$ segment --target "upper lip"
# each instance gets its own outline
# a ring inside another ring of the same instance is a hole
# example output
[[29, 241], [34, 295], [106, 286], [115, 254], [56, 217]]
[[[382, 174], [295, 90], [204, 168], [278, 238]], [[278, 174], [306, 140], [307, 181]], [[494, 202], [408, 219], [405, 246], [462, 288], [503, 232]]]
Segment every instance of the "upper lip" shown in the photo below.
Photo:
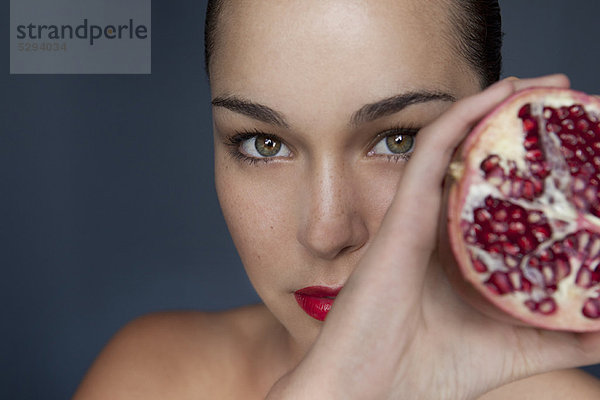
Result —
[[314, 297], [319, 297], [326, 298], [328, 297], [335, 298], [338, 294], [342, 288], [342, 286], [338, 287], [316, 286], [311, 286], [300, 289], [295, 292], [297, 294]]

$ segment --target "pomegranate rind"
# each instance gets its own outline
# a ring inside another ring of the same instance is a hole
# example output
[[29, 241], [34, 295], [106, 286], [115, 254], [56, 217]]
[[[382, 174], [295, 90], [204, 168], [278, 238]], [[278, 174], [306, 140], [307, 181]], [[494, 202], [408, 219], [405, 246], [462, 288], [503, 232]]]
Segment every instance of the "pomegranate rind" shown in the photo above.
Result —
[[[486, 299], [500, 310], [525, 324], [551, 330], [563, 330], [580, 332], [600, 330], [600, 318], [592, 319], [583, 316], [582, 309], [585, 300], [580, 290], [574, 287], [573, 279], [568, 282], [561, 282], [557, 291], [552, 294], [558, 307], [554, 313], [548, 314], [533, 312], [523, 304], [523, 296], [511, 293], [498, 295], [485, 286], [484, 282], [487, 278], [475, 269], [461, 226], [463, 219], [463, 206], [469, 201], [468, 197], [472, 186], [485, 179], [476, 174], [482, 161], [491, 154], [499, 154], [515, 160], [517, 164], [525, 158], [523, 143], [523, 123], [517, 116], [521, 107], [529, 103], [555, 107], [570, 106], [574, 104], [582, 104], [587, 112], [600, 116], [600, 102], [597, 98], [574, 90], [544, 87], [526, 89], [516, 93], [505, 100], [473, 129], [462, 145], [458, 155], [459, 168], [454, 165], [452, 174], [453, 181], [450, 187], [448, 198], [448, 232], [451, 247], [463, 278]], [[597, 224], [588, 224], [596, 232], [600, 232], [600, 219]], [[516, 165], [520, 168], [527, 169], [526, 165]], [[577, 219], [577, 215], [571, 217]]]

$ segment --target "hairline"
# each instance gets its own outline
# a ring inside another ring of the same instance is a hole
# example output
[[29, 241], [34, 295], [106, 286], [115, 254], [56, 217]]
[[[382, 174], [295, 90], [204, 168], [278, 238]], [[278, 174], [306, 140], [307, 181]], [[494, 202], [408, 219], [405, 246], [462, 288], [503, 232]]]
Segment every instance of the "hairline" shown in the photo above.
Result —
[[[471, 4], [467, 2], [450, 0], [437, 0], [441, 3], [440, 7], [446, 10], [442, 31], [442, 37], [449, 46], [449, 50], [458, 53], [464, 67], [474, 74], [477, 78], [479, 85], [482, 89], [493, 83], [499, 77], [492, 77], [488, 76], [491, 68], [485, 61], [482, 54], [481, 63], [477, 63], [475, 57], [471, 55], [472, 48], [466, 35], [473, 32], [475, 28], [468, 29], [463, 32], [460, 27], [474, 24], [472, 19], [467, 14], [467, 7]], [[211, 62], [215, 57], [217, 45], [217, 38], [221, 36], [220, 31], [224, 24], [220, 21], [226, 17], [226, 0], [213, 0], [208, 2], [212, 9], [214, 16], [211, 21], [207, 19], [205, 25], [205, 71], [209, 86], [211, 81]], [[211, 22], [212, 26], [208, 26]], [[482, 16], [477, 15], [478, 18]]]

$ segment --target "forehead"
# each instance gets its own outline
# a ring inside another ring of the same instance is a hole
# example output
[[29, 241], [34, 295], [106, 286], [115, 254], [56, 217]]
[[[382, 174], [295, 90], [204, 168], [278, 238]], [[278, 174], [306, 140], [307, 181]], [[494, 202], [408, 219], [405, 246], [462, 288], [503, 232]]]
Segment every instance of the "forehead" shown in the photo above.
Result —
[[460, 97], [461, 79], [466, 67], [452, 46], [453, 34], [448, 21], [449, 11], [444, 1], [398, 0], [363, 1], [357, 0], [229, 0], [226, 4], [220, 19], [216, 46], [211, 63], [211, 87], [213, 95], [238, 94], [266, 104], [277, 104], [284, 108], [303, 107], [307, 101], [314, 105], [333, 101], [337, 104], [351, 103], [360, 96], [360, 103], [405, 91], [426, 89], [450, 91]]

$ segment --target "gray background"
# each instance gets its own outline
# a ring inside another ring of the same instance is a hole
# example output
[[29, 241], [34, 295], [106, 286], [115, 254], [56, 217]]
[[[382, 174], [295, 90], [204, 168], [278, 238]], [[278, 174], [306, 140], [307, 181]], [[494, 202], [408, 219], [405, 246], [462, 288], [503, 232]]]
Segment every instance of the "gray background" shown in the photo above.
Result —
[[[0, 335], [0, 399], [68, 399], [98, 352], [119, 327], [136, 316], [156, 310], [189, 309], [219, 310], [258, 300], [245, 276], [221, 216], [214, 190], [208, 89], [203, 70], [203, 18], [205, 2], [194, 0], [152, 1], [152, 75], [9, 75], [8, 49], [3, 50], [0, 66], [0, 248], [2, 315]], [[575, 88], [599, 94], [598, 65], [600, 58], [597, 29], [600, 1], [502, 1], [505, 37], [505, 75], [530, 76], [561, 71], [569, 74]], [[2, 33], [8, 46], [9, 1], [4, 1]]]

